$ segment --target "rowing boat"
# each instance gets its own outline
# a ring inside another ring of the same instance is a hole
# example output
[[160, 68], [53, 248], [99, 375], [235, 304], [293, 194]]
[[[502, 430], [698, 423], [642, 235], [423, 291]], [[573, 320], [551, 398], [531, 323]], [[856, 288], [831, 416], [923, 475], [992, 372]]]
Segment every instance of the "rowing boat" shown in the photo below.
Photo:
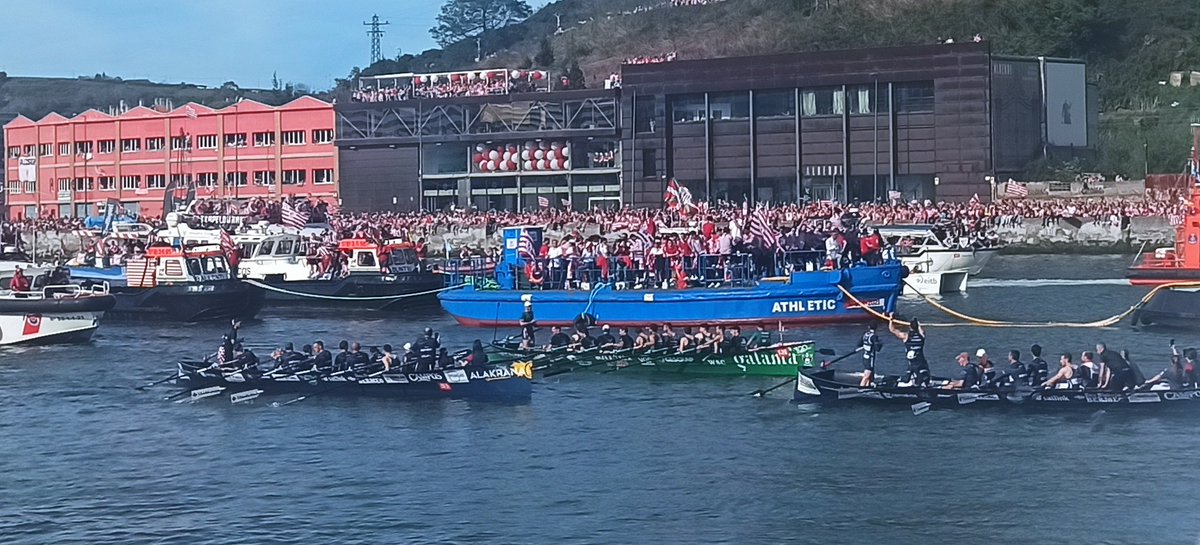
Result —
[[[914, 412], [931, 409], [986, 408], [1056, 411], [1062, 409], [1116, 409], [1120, 410], [1145, 409], [1156, 410], [1183, 408], [1200, 409], [1200, 388], [1169, 389], [1143, 388], [1119, 392], [1090, 389], [1060, 389], [1004, 388], [959, 390], [931, 387], [899, 386], [895, 377], [886, 377], [877, 385], [866, 388], [858, 387], [860, 375], [827, 369], [805, 369], [798, 373], [793, 400], [798, 403], [855, 403], [911, 407]], [[933, 383], [937, 384], [946, 379], [933, 378]]]
[[564, 351], [556, 353], [537, 350], [525, 350], [502, 344], [493, 345], [503, 353], [531, 359], [543, 358], [536, 368], [556, 371], [571, 368], [595, 368], [609, 370], [638, 370], [691, 375], [720, 376], [768, 376], [787, 377], [794, 376], [800, 368], [813, 366], [815, 350], [813, 341], [781, 343], [736, 354], [716, 354], [706, 351], [687, 350], [679, 351], [671, 348], [647, 349]]
[[493, 364], [423, 372], [382, 372], [369, 375], [356, 375], [348, 373], [328, 373], [306, 372], [284, 375], [264, 374], [256, 370], [249, 370], [227, 373], [201, 362], [181, 361], [178, 365], [178, 385], [193, 393], [199, 391], [225, 393], [237, 396], [239, 392], [257, 391], [261, 395], [289, 394], [307, 396], [318, 394], [326, 395], [382, 397], [404, 399], [516, 399], [529, 398], [531, 394], [532, 366], [523, 363]]

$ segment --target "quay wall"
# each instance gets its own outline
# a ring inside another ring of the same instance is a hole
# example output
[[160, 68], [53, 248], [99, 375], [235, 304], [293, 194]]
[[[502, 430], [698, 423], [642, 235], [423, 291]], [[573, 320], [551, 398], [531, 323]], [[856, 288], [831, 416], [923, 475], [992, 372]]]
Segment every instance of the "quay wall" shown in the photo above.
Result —
[[[1114, 253], [1135, 252], [1144, 244], [1149, 248], [1172, 245], [1174, 240], [1174, 228], [1166, 218], [1156, 217], [1130, 218], [1125, 227], [1088, 219], [1052, 222], [1048, 224], [1039, 219], [1030, 219], [1014, 225], [996, 226], [996, 232], [1009, 253]], [[488, 234], [481, 227], [438, 233], [429, 238], [430, 255], [442, 256], [447, 241], [455, 255], [464, 247], [475, 250], [501, 246], [500, 231]], [[79, 251], [83, 238], [78, 233], [39, 233], [37, 240], [37, 253], [39, 260], [64, 261]], [[548, 238], [557, 238], [574, 231], [580, 231], [585, 237], [602, 232], [597, 225], [580, 225], [547, 231]], [[34, 248], [34, 236], [26, 232], [23, 236], [27, 250]]]

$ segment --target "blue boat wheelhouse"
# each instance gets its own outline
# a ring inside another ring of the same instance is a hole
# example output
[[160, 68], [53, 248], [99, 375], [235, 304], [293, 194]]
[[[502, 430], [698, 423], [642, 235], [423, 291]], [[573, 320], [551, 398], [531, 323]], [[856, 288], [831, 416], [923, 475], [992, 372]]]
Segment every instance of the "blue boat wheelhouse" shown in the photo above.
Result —
[[469, 326], [517, 326], [526, 301], [531, 303], [540, 326], [571, 325], [580, 314], [589, 314], [601, 322], [618, 326], [739, 324], [743, 325], [812, 324], [868, 321], [872, 316], [844, 294], [843, 288], [857, 300], [881, 313], [893, 311], [905, 271], [897, 260], [871, 266], [863, 264], [841, 269], [821, 270], [822, 252], [803, 252], [689, 256], [684, 258], [646, 260], [612, 256], [597, 258], [538, 256], [544, 232], [540, 227], [505, 227], [503, 253], [491, 275], [469, 275], [455, 271], [481, 271], [483, 267], [454, 260], [447, 264], [447, 285], [463, 287], [439, 294], [442, 307], [460, 323]]

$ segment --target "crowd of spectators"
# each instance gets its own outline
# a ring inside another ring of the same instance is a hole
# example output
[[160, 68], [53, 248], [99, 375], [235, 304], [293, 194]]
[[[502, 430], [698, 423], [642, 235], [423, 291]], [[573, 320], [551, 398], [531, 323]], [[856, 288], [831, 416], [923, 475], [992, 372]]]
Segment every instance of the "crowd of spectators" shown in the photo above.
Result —
[[382, 87], [378, 88], [366, 87], [352, 91], [352, 100], [355, 102], [381, 102], [407, 100], [411, 95], [411, 87], [407, 86], [397, 86], [393, 87]]
[[[428, 79], [423, 81], [418, 77], [414, 77], [411, 82], [402, 85], [373, 87], [368, 86], [352, 91], [351, 98], [353, 102], [378, 102], [407, 100], [411, 98], [439, 98], [473, 96], [486, 96], [530, 92], [545, 90], [547, 84], [542, 72], [529, 72], [520, 77], [497, 77], [490, 74], [484, 77], [471, 78], [466, 74], [455, 74], [448, 76], [423, 76]], [[565, 89], [571, 87], [572, 83], [564, 76], [559, 83]]]
[[623, 62], [623, 64], [630, 65], [635, 65], [652, 64], [670, 62], [676, 60], [677, 56], [677, 51], [672, 51], [666, 53], [655, 55], [627, 57]]

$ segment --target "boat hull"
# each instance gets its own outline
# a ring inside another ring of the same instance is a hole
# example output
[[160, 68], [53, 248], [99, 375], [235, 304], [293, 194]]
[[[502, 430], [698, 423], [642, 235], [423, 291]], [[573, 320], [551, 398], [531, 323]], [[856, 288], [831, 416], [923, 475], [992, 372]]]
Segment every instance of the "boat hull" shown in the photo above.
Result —
[[957, 390], [911, 387], [859, 388], [856, 376], [829, 370], [807, 370], [799, 373], [793, 398], [796, 403], [822, 403], [841, 404], [852, 403], [898, 407], [915, 410], [914, 405], [925, 404], [934, 409], [1013, 409], [1043, 411], [1114, 409], [1159, 411], [1180, 409], [1200, 410], [1200, 389], [1193, 388], [1170, 390], [1142, 390], [1130, 392], [1117, 392], [1071, 389], [1011, 390]]
[[511, 365], [491, 365], [418, 373], [393, 373], [358, 378], [343, 376], [292, 376], [280, 378], [253, 377], [238, 373], [223, 377], [212, 372], [189, 372], [185, 370], [198, 366], [192, 362], [180, 362], [181, 377], [176, 384], [189, 390], [193, 390], [217, 386], [225, 389], [224, 393], [230, 394], [252, 390], [261, 390], [263, 395], [316, 395], [366, 397], [377, 397], [412, 400], [455, 399], [519, 400], [531, 398], [532, 384], [528, 375], [517, 372], [522, 368]]
[[1200, 293], [1195, 289], [1189, 289], [1171, 288], [1162, 290], [1157, 293], [1148, 301], [1137, 310], [1133, 317], [1134, 325], [1158, 325], [1171, 327], [1190, 328], [1200, 327]]
[[535, 366], [553, 374], [568, 369], [598, 369], [625, 373], [636, 372], [650, 372], [694, 376], [757, 376], [786, 377], [795, 376], [799, 369], [814, 365], [815, 353], [813, 342], [782, 344], [735, 355], [723, 355], [693, 352], [678, 353], [674, 351], [652, 350], [637, 353], [629, 351], [572, 353], [565, 352], [557, 356], [538, 351], [502, 350], [519, 358], [528, 358]]
[[325, 280], [301, 280], [287, 281], [277, 278], [253, 279], [253, 285], [264, 293], [265, 300], [272, 306], [286, 305], [353, 307], [360, 309], [387, 310], [402, 310], [414, 304], [436, 304], [436, 292], [445, 285], [441, 276], [432, 274], [409, 275], [387, 278], [376, 275], [353, 274], [344, 278]]
[[1157, 267], [1135, 266], [1127, 269], [1127, 275], [1131, 285], [1140, 286], [1156, 286], [1184, 282], [1200, 282], [1200, 270], [1177, 267]]
[[104, 310], [87, 310], [67, 313], [13, 314], [0, 314], [0, 346], [19, 345], [38, 345], [89, 342], [104, 315]]
[[579, 314], [589, 313], [603, 323], [619, 326], [636, 326], [669, 323], [676, 326], [722, 324], [813, 324], [868, 321], [873, 316], [847, 298], [838, 287], [843, 285], [859, 300], [880, 312], [893, 310], [903, 274], [899, 264], [874, 267], [857, 267], [846, 270], [794, 273], [788, 282], [760, 282], [757, 286], [742, 288], [694, 288], [683, 290], [615, 290], [605, 286], [590, 291], [538, 290], [489, 290], [470, 287], [438, 294], [443, 308], [461, 324], [474, 327], [516, 326], [523, 311], [523, 301], [532, 301], [537, 322], [540, 326], [571, 325]]
[[162, 285], [150, 288], [113, 287], [111, 291], [116, 298], [117, 304], [110, 314], [112, 318], [120, 320], [161, 320], [183, 322], [236, 319], [240, 320], [251, 319], [261, 310], [264, 300], [262, 291], [238, 281], [218, 281], [184, 285]]

